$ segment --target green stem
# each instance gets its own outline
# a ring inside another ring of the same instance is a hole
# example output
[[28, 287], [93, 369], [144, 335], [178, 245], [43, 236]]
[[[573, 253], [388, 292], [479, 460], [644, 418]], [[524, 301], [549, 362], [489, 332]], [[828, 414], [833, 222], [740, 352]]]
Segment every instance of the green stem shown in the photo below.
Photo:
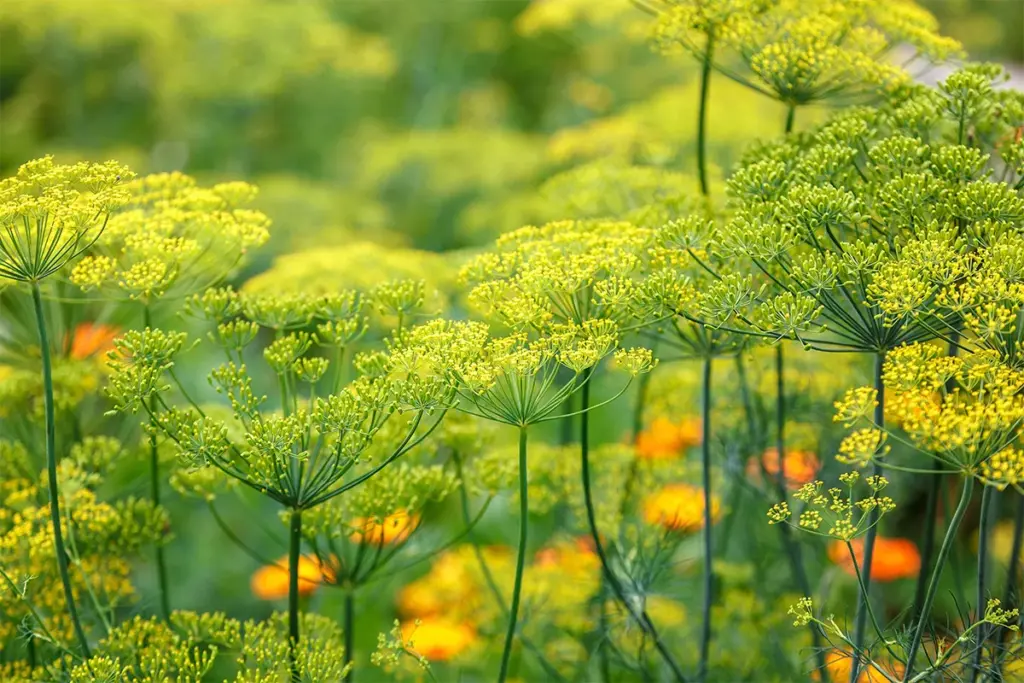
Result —
[[788, 104], [787, 115], [785, 125], [785, 134], [787, 135], [791, 133], [793, 129], [795, 121], [796, 108], [796, 104]]
[[619, 601], [645, 634], [650, 637], [659, 653], [672, 672], [677, 683], [685, 683], [685, 678], [678, 664], [663, 642], [654, 624], [640, 602], [641, 608], [637, 608], [637, 601], [629, 599], [620, 581], [613, 572], [602, 542], [597, 524], [591, 484], [589, 453], [589, 404], [590, 379], [589, 372], [581, 391], [583, 410], [581, 414], [581, 475], [588, 526], [602, 569], [604, 581], [610, 587]]
[[293, 683], [299, 683], [300, 677], [296, 654], [300, 634], [299, 615], [299, 568], [301, 541], [301, 529], [302, 525], [301, 510], [293, 509], [290, 516], [289, 535], [289, 583], [288, 606], [289, 644], [289, 659]]
[[[986, 589], [988, 566], [989, 545], [991, 526], [991, 517], [995, 495], [993, 487], [983, 486], [980, 508], [979, 531], [979, 542], [977, 564], [976, 620], [980, 621], [983, 617], [987, 600]], [[971, 683], [976, 683], [981, 670], [983, 650], [988, 631], [987, 624], [981, 626], [977, 631], [976, 641], [971, 670]]]
[[[354, 659], [354, 632], [355, 614], [354, 605], [355, 599], [354, 588], [350, 587], [345, 589], [344, 600], [343, 625], [344, 635], [344, 666], [351, 667]], [[354, 672], [352, 668], [348, 668], [343, 680], [346, 683], [352, 683], [354, 676]]]
[[698, 681], [706, 681], [708, 658], [712, 633], [712, 596], [713, 586], [712, 563], [713, 554], [712, 535], [712, 495], [710, 478], [711, 394], [712, 357], [708, 355], [703, 358], [701, 395], [702, 417], [702, 442], [701, 446], [702, 464], [702, 484], [704, 499], [703, 540], [704, 544], [702, 625], [700, 641], [700, 657], [698, 671]]
[[957, 507], [951, 519], [937, 557], [936, 561], [914, 630], [910, 648], [907, 653], [906, 671], [903, 679], [904, 683], [910, 680], [913, 670], [915, 657], [920, 647], [925, 632], [925, 628], [938, 587], [942, 571], [952, 547], [954, 538], [958, 530], [971, 499], [974, 481], [972, 476], [964, 476], [961, 496]]
[[[478, 566], [497, 607], [503, 617], [508, 618], [508, 607], [505, 603], [502, 594], [481, 550], [474, 533], [475, 522], [470, 513], [469, 500], [460, 456], [456, 450], [453, 455], [459, 482], [459, 487], [463, 520], [467, 530], [466, 532]], [[524, 635], [520, 635], [520, 640], [523, 644], [535, 657], [551, 681], [564, 681], [564, 677], [556, 671], [545, 658], [543, 652]]]
[[[639, 378], [636, 400], [633, 411], [630, 444], [635, 448], [639, 437], [642, 432], [644, 415], [651, 379], [653, 372], [647, 372]], [[637, 477], [639, 473], [640, 460], [634, 450], [633, 456], [628, 469], [623, 488], [623, 493], [620, 502], [619, 512], [621, 516], [625, 515], [631, 501]], [[651, 350], [657, 351], [656, 343]]]
[[[156, 416], [158, 408], [157, 396], [155, 394], [149, 397], [149, 414], [150, 418], [149, 441], [149, 456], [150, 494], [154, 506], [159, 507], [161, 503], [161, 494]], [[169, 585], [164, 548], [163, 544], [159, 542], [155, 546], [155, 554], [161, 615], [165, 621], [169, 620], [170, 614]], [[143, 310], [144, 325], [145, 329], [151, 329], [152, 325], [150, 306], [146, 304]]]
[[[922, 541], [921, 566], [915, 591], [914, 607], [910, 615], [910, 619], [918, 619], [926, 585], [927, 569], [931, 564], [935, 548], [935, 531], [938, 513], [938, 503], [942, 488], [944, 464], [938, 459], [933, 457], [932, 464], [933, 475], [930, 479], [926, 503], [926, 510], [925, 529]], [[947, 355], [953, 357], [958, 355], [959, 329], [953, 336], [948, 347]], [[956, 385], [955, 379], [951, 378], [946, 381], [946, 393], [952, 393]]]
[[[860, 592], [860, 599], [855, 619], [854, 642], [855, 651], [859, 653], [863, 650], [868, 616], [871, 584], [871, 573], [878, 522], [879, 511], [876, 506], [871, 512], [868, 520], [869, 528], [865, 538], [862, 572], [864, 577]], [[884, 351], [878, 351], [874, 358], [874, 385], [876, 392], [876, 404], [874, 412], [874, 422], [879, 430], [884, 430], [885, 421], [884, 414], [885, 390], [883, 375], [885, 356]], [[856, 656], [852, 661], [850, 679], [850, 683], [857, 683], [860, 673], [860, 657]], [[872, 468], [872, 476], [882, 475], [882, 466], [875, 461]]]
[[706, 150], [707, 134], [706, 130], [707, 126], [708, 95], [712, 71], [715, 42], [713, 29], [708, 31], [702, 66], [698, 120], [697, 143], [697, 150], [698, 172], [701, 194], [705, 197], [709, 197], [709, 187], [707, 175], [707, 155]]
[[[938, 499], [943, 477], [937, 473], [930, 477], [927, 494], [925, 528], [922, 539], [921, 564], [915, 591], [914, 606], [910, 614], [911, 619], [918, 619], [926, 587], [927, 575], [927, 569], [931, 564], [935, 548], [935, 532], [938, 510]], [[933, 470], [940, 471], [944, 465], [937, 459], [933, 459]]]
[[[785, 471], [785, 443], [786, 399], [784, 378], [785, 356], [781, 341], [776, 347], [775, 356], [776, 386], [776, 442], [778, 473], [776, 480], [777, 494], [781, 502], [786, 502], [788, 497], [787, 493]], [[793, 538], [791, 529], [787, 524], [778, 525], [783, 545], [790, 562], [792, 575], [799, 591], [807, 597], [812, 597], [810, 583], [805, 570], [800, 546]], [[819, 630], [813, 622], [808, 624], [812, 639], [812, 644], [817, 662], [818, 671], [826, 671], [827, 664]]]
[[45, 442], [51, 522], [54, 536], [54, 544], [59, 573], [63, 586], [68, 612], [85, 660], [91, 657], [88, 641], [80, 621], [73, 593], [68, 564], [68, 558], [62, 534], [55, 444], [56, 430], [53, 391], [51, 357], [41, 291], [37, 282], [32, 282], [32, 295], [39, 337], [42, 362], [44, 392]]
[[516, 632], [518, 612], [521, 595], [523, 573], [528, 535], [528, 510], [527, 426], [522, 425], [519, 432], [519, 455], [518, 460], [519, 468], [520, 528], [516, 566], [512, 597], [509, 612], [509, 619], [499, 671], [498, 683], [504, 683], [507, 677], [514, 638]]
[[[1020, 572], [1020, 564], [1022, 552], [1022, 546], [1024, 546], [1024, 495], [1018, 495], [1013, 534], [1013, 541], [1007, 569], [1007, 583], [1004, 595], [1003, 605], [1007, 609], [1015, 606], [1019, 595], [1019, 585], [1017, 578]], [[1000, 643], [1004, 642], [1005, 638], [1011, 634], [1010, 629], [1002, 629], [1000, 636]], [[999, 680], [1002, 680], [1002, 670], [1007, 657], [1002, 657], [999, 663]]]

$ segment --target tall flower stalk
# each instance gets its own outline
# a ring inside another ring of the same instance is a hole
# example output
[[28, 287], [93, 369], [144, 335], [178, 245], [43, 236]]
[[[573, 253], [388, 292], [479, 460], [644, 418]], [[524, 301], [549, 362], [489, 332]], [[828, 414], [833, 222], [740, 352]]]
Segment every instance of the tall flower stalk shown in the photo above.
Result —
[[[653, 364], [650, 352], [645, 350], [618, 350], [618, 327], [610, 321], [588, 320], [581, 325], [567, 323], [543, 328], [544, 335], [533, 338], [524, 332], [502, 337], [491, 337], [487, 324], [451, 322], [441, 320], [413, 328], [396, 349], [393, 362], [399, 367], [415, 367], [422, 376], [442, 379], [452, 386], [457, 398], [456, 409], [474, 416], [516, 428], [519, 436], [518, 471], [521, 514], [515, 575], [498, 681], [507, 679], [517, 626], [528, 530], [528, 435], [530, 426], [583, 414], [616, 398], [628, 388], [628, 382], [613, 399], [569, 413], [556, 413], [570, 398], [585, 388], [591, 369], [604, 358], [614, 354], [619, 364], [633, 376], [649, 371]], [[562, 368], [572, 372], [568, 382], [561, 383]]]
[[69, 617], [71, 621], [83, 655], [87, 659], [91, 656], [88, 639], [81, 623], [74, 596], [68, 562], [68, 553], [64, 543], [60, 507], [60, 493], [57, 476], [56, 439], [56, 422], [54, 408], [51, 356], [43, 301], [38, 282], [31, 282], [33, 302], [40, 342], [44, 397], [45, 440], [47, 479], [47, 485], [50, 502], [50, 513], [55, 552]]
[[103, 233], [111, 214], [127, 200], [119, 185], [132, 174], [117, 163], [94, 164], [81, 163], [70, 166], [56, 166], [50, 156], [21, 166], [14, 177], [0, 182], [0, 277], [28, 285], [30, 289], [42, 363], [47, 484], [54, 549], [68, 614], [83, 656], [88, 659], [91, 655], [87, 636], [78, 614], [63, 534], [57, 466], [56, 429], [51, 351], [41, 285], [44, 280], [62, 270], [88, 250]]

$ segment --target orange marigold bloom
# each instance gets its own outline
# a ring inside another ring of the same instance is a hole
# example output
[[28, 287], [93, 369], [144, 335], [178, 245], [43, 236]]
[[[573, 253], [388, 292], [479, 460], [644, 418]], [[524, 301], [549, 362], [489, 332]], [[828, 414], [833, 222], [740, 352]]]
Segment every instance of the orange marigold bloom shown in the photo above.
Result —
[[[817, 456], [813, 452], [798, 450], [786, 450], [783, 464], [785, 475], [785, 483], [787, 488], [795, 490], [814, 479], [821, 465]], [[747, 465], [747, 476], [756, 480], [762, 476], [762, 466], [765, 473], [773, 479], [778, 477], [779, 471], [778, 450], [774, 447], [764, 450], [759, 463], [757, 458], [751, 458]]]
[[[825, 654], [827, 675], [831, 683], [848, 683], [852, 670], [852, 658], [848, 653], [837, 650], [831, 650]], [[862, 667], [857, 679], [858, 683], [882, 683], [888, 680], [875, 666], [866, 665]], [[899, 679], [904, 674], [904, 667], [897, 662], [885, 667], [886, 671], [891, 677]]]
[[702, 436], [702, 422], [696, 418], [687, 418], [677, 424], [664, 417], [658, 417], [648, 427], [637, 436], [636, 449], [637, 456], [643, 459], [666, 459], [676, 457], [686, 449], [700, 444]]
[[[252, 591], [256, 597], [265, 600], [271, 600], [287, 598], [289, 591], [288, 555], [279, 559], [275, 564], [262, 567], [253, 574], [250, 584]], [[321, 582], [325, 580], [333, 580], [333, 575], [328, 568], [322, 565], [318, 559], [312, 556], [300, 556], [298, 567], [298, 589], [300, 595], [309, 595], [313, 593]]]
[[[648, 523], [660, 525], [675, 531], [693, 531], [703, 527], [705, 497], [702, 489], [685, 483], [668, 484], [646, 497], [643, 504], [644, 518]], [[713, 495], [711, 502], [711, 511], [712, 523], [718, 522], [721, 512], [720, 500]]]
[[[872, 559], [871, 574], [872, 581], [887, 582], [905, 578], [912, 578], [918, 575], [921, 565], [921, 558], [916, 544], [908, 539], [898, 538], [887, 538], [879, 536], [876, 540]], [[830, 545], [828, 553], [830, 560], [839, 566], [849, 575], [856, 577], [856, 569], [845, 543], [837, 540]], [[851, 541], [858, 567], [863, 568], [864, 541], [861, 537]]]
[[90, 322], [84, 322], [77, 325], [71, 337], [70, 357], [81, 360], [104, 353], [114, 348], [113, 340], [121, 334], [121, 329], [115, 326]]
[[400, 543], [406, 540], [419, 523], [420, 519], [418, 515], [409, 513], [403, 509], [381, 519], [377, 518], [361, 518], [354, 520], [353, 525], [356, 530], [349, 536], [353, 542], [377, 545], [385, 545], [395, 543]]
[[447, 661], [462, 653], [477, 640], [477, 633], [470, 624], [438, 616], [421, 619], [418, 624], [414, 621], [407, 621], [401, 624], [402, 637], [411, 642], [413, 650], [430, 661]]

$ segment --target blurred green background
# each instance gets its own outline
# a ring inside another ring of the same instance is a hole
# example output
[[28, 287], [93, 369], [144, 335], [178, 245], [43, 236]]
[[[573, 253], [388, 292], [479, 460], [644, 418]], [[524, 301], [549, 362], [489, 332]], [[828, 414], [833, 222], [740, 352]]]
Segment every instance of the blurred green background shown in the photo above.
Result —
[[[644, 157], [645, 162], [691, 164], [693, 67], [686, 61], [673, 62], [653, 53], [646, 42], [646, 16], [624, 0], [504, 0], [499, 2], [284, 0], [5, 0], [0, 9], [0, 171], [7, 173], [24, 161], [50, 152], [62, 159], [118, 157], [139, 172], [179, 169], [208, 179], [245, 178], [263, 187], [262, 206], [275, 220], [275, 238], [259, 260], [302, 246], [345, 243], [354, 233], [385, 243], [444, 249], [476, 244], [537, 216], [536, 187], [565, 166], [609, 153]], [[948, 33], [964, 41], [973, 57], [1024, 63], [1024, 0], [926, 0]], [[722, 83], [715, 94], [733, 105], [722, 111], [737, 112], [736, 97], [762, 115], [731, 121], [720, 114], [712, 124], [715, 160], [728, 168], [743, 142], [776, 128], [774, 108]]]

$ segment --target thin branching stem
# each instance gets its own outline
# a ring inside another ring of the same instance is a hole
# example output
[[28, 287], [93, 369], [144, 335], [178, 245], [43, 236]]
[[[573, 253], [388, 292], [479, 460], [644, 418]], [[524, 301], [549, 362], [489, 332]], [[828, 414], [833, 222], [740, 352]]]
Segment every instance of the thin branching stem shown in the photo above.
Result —
[[627, 596], [625, 589], [612, 569], [597, 525], [590, 474], [589, 445], [589, 411], [590, 373], [588, 373], [581, 394], [583, 407], [581, 423], [581, 473], [587, 521], [592, 540], [602, 568], [604, 579], [626, 611], [652, 641], [677, 683], [685, 683], [685, 678], [680, 667], [662, 640], [658, 631], [643, 606], [638, 608], [634, 600]]
[[[991, 518], [994, 505], [995, 491], [991, 486], [984, 486], [980, 505], [979, 532], [979, 540], [977, 564], [976, 620], [980, 621], [983, 617], [987, 600], [986, 590], [987, 586], [989, 543], [991, 532]], [[988, 629], [987, 625], [982, 625], [977, 629], [975, 647], [972, 660], [971, 671], [971, 683], [975, 683], [980, 675], [985, 642], [987, 638]]]
[[[868, 528], [864, 543], [862, 572], [864, 576], [860, 592], [860, 598], [855, 619], [855, 626], [853, 642], [859, 652], [864, 646], [871, 589], [872, 569], [875, 541], [877, 536], [877, 525], [879, 513], [877, 507], [872, 509], [869, 517]], [[876, 403], [874, 413], [874, 422], [878, 429], [884, 430], [885, 426], [884, 408], [885, 400], [885, 389], [883, 374], [885, 354], [879, 350], [874, 357], [874, 385], [876, 392]], [[853, 659], [849, 683], [855, 683], [859, 680], [860, 670], [860, 657]], [[872, 476], [879, 476], [883, 473], [881, 465], [877, 461], [873, 463]]]
[[710, 195], [707, 170], [707, 126], [708, 98], [714, 58], [715, 40], [714, 28], [707, 32], [706, 43], [702, 63], [697, 135], [697, 152], [698, 172], [701, 194], [706, 198]]
[[[778, 472], [775, 481], [776, 492], [781, 503], [788, 500], [785, 464], [786, 397], [784, 376], [785, 366], [784, 345], [780, 342], [775, 349], [776, 397], [776, 444]], [[790, 562], [792, 575], [798, 589], [803, 596], [812, 597], [810, 584], [804, 565], [800, 546], [793, 537], [792, 531], [787, 524], [779, 525], [783, 547]], [[827, 664], [819, 630], [813, 623], [809, 625], [818, 671], [825, 671]]]
[[523, 574], [528, 536], [528, 472], [527, 468], [528, 428], [525, 424], [519, 427], [518, 465], [519, 469], [520, 525], [516, 567], [507, 629], [498, 677], [498, 683], [504, 683], [507, 679], [513, 643], [516, 633], [518, 613], [521, 596]]
[[[154, 506], [159, 506], [161, 502], [161, 490], [160, 473], [156, 418], [158, 408], [156, 393], [149, 397], [149, 436], [148, 440], [149, 456], [149, 471], [150, 497]], [[160, 613], [162, 618], [166, 621], [170, 618], [169, 584], [163, 543], [157, 542], [155, 546], [155, 559], [159, 597]], [[147, 302], [143, 309], [144, 326], [147, 330], [152, 329], [151, 309]]]
[[56, 427], [53, 392], [52, 362], [41, 290], [37, 282], [33, 282], [31, 287], [42, 361], [44, 397], [45, 439], [50, 516], [54, 537], [54, 544], [59, 573], [62, 582], [68, 613], [85, 659], [89, 659], [91, 655], [87, 637], [81, 623], [76, 605], [69, 572], [68, 559], [61, 528], [60, 495], [57, 476], [56, 441]]
[[915, 657], [921, 645], [931, 611], [931, 607], [938, 590], [939, 581], [945, 564], [953, 545], [953, 541], [969, 505], [973, 489], [974, 479], [970, 476], [964, 476], [961, 495], [958, 505], [950, 521], [933, 569], [917, 621], [914, 627], [911, 645], [907, 653], [906, 668], [903, 679], [904, 683], [911, 680], [915, 662]]
[[354, 653], [355, 613], [355, 589], [351, 586], [347, 586], [344, 592], [343, 621], [344, 653], [344, 665], [346, 668], [346, 672], [343, 678], [344, 683], [353, 683], [354, 675], [353, 667]]
[[298, 683], [301, 679], [296, 655], [300, 636], [299, 613], [299, 568], [301, 543], [302, 513], [300, 509], [292, 509], [290, 514], [289, 535], [289, 569], [288, 602], [289, 650], [289, 659], [293, 683]]
[[713, 554], [712, 531], [712, 506], [710, 473], [711, 399], [711, 383], [713, 364], [713, 359], [710, 354], [703, 358], [702, 369], [701, 402], [702, 416], [702, 438], [701, 449], [702, 471], [702, 488], [704, 497], [703, 524], [703, 589], [702, 622], [699, 653], [698, 680], [704, 682], [707, 677], [708, 659], [712, 634], [712, 617], [713, 581], [712, 566]]

